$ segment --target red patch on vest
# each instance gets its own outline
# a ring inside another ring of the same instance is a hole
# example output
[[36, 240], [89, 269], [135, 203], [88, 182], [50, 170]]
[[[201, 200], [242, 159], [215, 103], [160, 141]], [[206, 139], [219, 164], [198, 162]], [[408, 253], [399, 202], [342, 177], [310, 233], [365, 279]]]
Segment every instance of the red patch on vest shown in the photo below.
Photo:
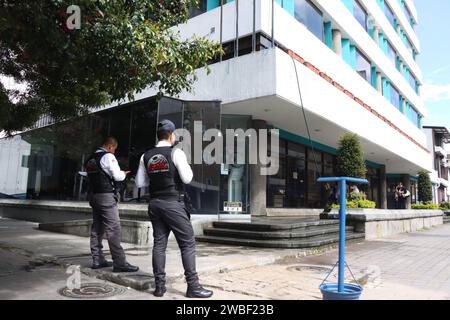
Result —
[[157, 154], [151, 158], [148, 164], [148, 169], [149, 173], [162, 173], [169, 172], [170, 170], [170, 166], [168, 161], [165, 156], [161, 155], [162, 154]]

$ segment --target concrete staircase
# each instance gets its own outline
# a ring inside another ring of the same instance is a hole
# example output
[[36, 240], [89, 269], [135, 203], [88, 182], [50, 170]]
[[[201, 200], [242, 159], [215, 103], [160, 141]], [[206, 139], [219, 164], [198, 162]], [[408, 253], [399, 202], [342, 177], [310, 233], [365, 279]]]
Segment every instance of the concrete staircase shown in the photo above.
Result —
[[[335, 220], [321, 220], [314, 218], [312, 219], [270, 219], [259, 221], [245, 222], [213, 222], [212, 226], [204, 228], [204, 235], [196, 237], [197, 241], [220, 244], [255, 247], [270, 248], [314, 248], [336, 244], [339, 240], [339, 221]], [[353, 227], [346, 227], [346, 240], [364, 240], [366, 234], [353, 232]]]

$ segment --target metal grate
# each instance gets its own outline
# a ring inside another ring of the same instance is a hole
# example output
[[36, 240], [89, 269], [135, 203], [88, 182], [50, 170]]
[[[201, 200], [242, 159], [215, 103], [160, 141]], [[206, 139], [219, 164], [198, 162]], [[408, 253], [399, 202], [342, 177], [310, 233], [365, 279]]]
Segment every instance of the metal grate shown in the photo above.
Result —
[[58, 293], [63, 296], [71, 298], [84, 299], [94, 299], [111, 297], [117, 295], [123, 294], [126, 290], [125, 288], [114, 286], [104, 283], [88, 283], [81, 285], [80, 289], [70, 289], [66, 287], [58, 290]]

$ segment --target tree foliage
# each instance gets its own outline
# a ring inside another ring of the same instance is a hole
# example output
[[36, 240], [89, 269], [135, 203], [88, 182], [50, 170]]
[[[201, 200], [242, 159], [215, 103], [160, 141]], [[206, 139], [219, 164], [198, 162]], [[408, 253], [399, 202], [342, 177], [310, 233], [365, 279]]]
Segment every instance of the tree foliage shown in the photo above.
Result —
[[429, 204], [432, 202], [433, 198], [432, 189], [432, 185], [430, 177], [427, 171], [426, 171], [421, 170], [418, 174], [418, 197], [419, 201], [425, 204]]
[[367, 169], [365, 165], [364, 157], [362, 147], [359, 139], [356, 134], [346, 134], [340, 139], [337, 154], [337, 175], [343, 177], [364, 178], [366, 177]]
[[[0, 85], [0, 130], [5, 130], [9, 133], [33, 125], [41, 115], [47, 114], [57, 120], [79, 115], [106, 104], [126, 98], [132, 100], [134, 95], [149, 87], [157, 87], [159, 95], [165, 94], [175, 96], [184, 90], [190, 90], [196, 79], [195, 69], [207, 66], [207, 62], [216, 56], [221, 50], [220, 45], [199, 37], [185, 39], [172, 27], [187, 21], [189, 7], [197, 5], [197, 0], [76, 0], [42, 0], [36, 1], [0, 0], [0, 75], [12, 78], [18, 83], [25, 83], [28, 89], [22, 92]], [[72, 30], [67, 29], [67, 21], [70, 16], [66, 11], [71, 4], [79, 5], [81, 14], [81, 28]]]

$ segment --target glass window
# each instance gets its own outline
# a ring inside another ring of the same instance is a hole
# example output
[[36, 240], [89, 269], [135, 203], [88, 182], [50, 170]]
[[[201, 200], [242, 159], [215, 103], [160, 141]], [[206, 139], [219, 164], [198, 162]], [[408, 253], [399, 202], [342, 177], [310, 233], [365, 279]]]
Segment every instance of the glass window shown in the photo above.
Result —
[[[194, 174], [192, 182], [186, 186], [186, 190], [190, 197], [193, 206], [198, 214], [205, 213], [217, 212], [219, 208], [220, 164], [215, 164], [209, 165], [204, 163], [200, 164], [194, 164], [194, 142], [191, 146], [192, 163], [191, 166]], [[195, 136], [195, 131], [194, 121], [202, 121], [202, 136], [207, 129], [212, 128], [220, 129], [220, 102], [213, 102], [191, 101], [189, 102], [183, 102], [183, 111], [182, 118], [183, 128], [189, 131], [193, 140]], [[241, 189], [245, 188], [244, 168], [236, 168], [234, 173], [235, 183], [241, 183]], [[211, 142], [203, 141], [202, 151]], [[160, 112], [159, 119], [162, 119], [161, 114], [161, 104], [159, 108]], [[238, 196], [242, 198], [238, 191]]]
[[411, 42], [407, 36], [405, 36], [405, 44], [408, 50], [411, 54], [412, 55], [414, 54], [414, 50]]
[[415, 28], [414, 27], [414, 18], [413, 20], [412, 15], [409, 10], [409, 9], [406, 5], [405, 3], [402, 7], [405, 14], [407, 18], [410, 23], [411, 27]]
[[417, 111], [413, 108], [411, 108], [410, 115], [410, 120], [417, 126], [419, 126], [419, 115]]
[[158, 108], [158, 104], [156, 100], [152, 99], [131, 107], [132, 109], [131, 134], [129, 161], [129, 169], [133, 175], [137, 173], [137, 171], [141, 155], [156, 144], [156, 123]]
[[310, 1], [306, 0], [295, 0], [295, 18], [300, 22], [305, 25], [308, 29], [310, 31], [318, 38], [322, 41], [324, 40], [324, 30], [323, 17], [321, 11], [314, 6]]
[[396, 25], [395, 16], [392, 9], [386, 3], [385, 6], [385, 14], [388, 20], [393, 27], [395, 29], [396, 29]]
[[308, 202], [308, 208], [321, 208], [323, 204], [323, 185], [318, 183], [317, 184], [317, 179], [322, 176], [323, 171], [322, 152], [314, 150], [308, 148], [307, 180], [308, 190], [307, 196]]
[[306, 179], [306, 149], [305, 147], [294, 143], [288, 142], [288, 147], [286, 161], [286, 202], [285, 206], [289, 208], [300, 208], [305, 207], [306, 201]]
[[417, 91], [417, 85], [416, 80], [414, 76], [410, 71], [408, 74], [408, 81], [410, 85], [414, 90], [415, 91]]
[[279, 170], [276, 175], [272, 175], [267, 177], [267, 207], [272, 208], [285, 208], [286, 183], [286, 141], [280, 140], [279, 145]]
[[390, 92], [391, 102], [397, 109], [401, 110], [400, 99], [400, 95], [398, 91], [394, 86], [390, 85]]
[[392, 45], [388, 42], [387, 49], [387, 53], [388, 57], [392, 62], [395, 66], [396, 65], [396, 61], [397, 55], [395, 50]]
[[355, 1], [354, 10], [354, 16], [364, 29], [367, 31], [367, 16], [368, 16], [366, 11], [359, 2], [360, 1]]
[[[219, 211], [225, 211], [225, 202], [239, 202], [242, 206], [243, 212], [247, 212], [248, 207], [249, 169], [248, 164], [231, 164], [223, 163], [220, 167], [220, 192]], [[251, 118], [250, 116], [230, 115], [223, 115], [221, 119], [221, 128], [224, 140], [224, 147], [228, 144], [226, 130], [231, 129], [231, 130], [242, 129], [245, 131], [250, 127]], [[249, 144], [247, 139], [246, 144], [246, 158], [248, 158], [248, 150]], [[224, 150], [224, 159], [226, 159], [227, 153], [228, 150]], [[236, 149], [237, 144], [236, 139], [234, 143]], [[236, 150], [234, 150], [235, 153], [234, 158], [236, 158]]]
[[357, 64], [356, 66], [356, 70], [364, 79], [370, 83], [371, 83], [371, 64], [367, 58], [365, 58], [363, 54], [358, 50], [356, 50], [356, 60]]

